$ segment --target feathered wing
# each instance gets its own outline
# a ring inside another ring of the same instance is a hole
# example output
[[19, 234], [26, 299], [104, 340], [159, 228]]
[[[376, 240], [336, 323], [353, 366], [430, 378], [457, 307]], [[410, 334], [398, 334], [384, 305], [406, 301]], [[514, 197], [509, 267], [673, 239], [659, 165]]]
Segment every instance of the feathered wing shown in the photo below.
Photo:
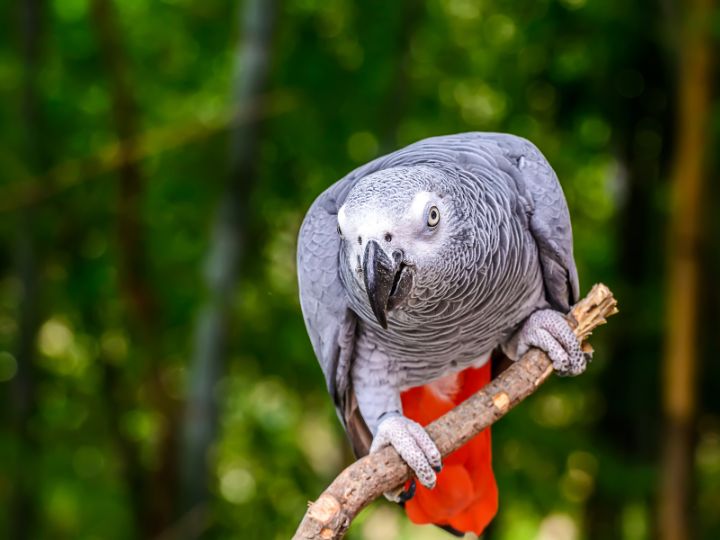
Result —
[[333, 190], [328, 190], [318, 197], [307, 213], [300, 229], [298, 241], [297, 262], [298, 280], [301, 306], [308, 333], [315, 353], [325, 377], [328, 391], [337, 404], [343, 389], [342, 385], [345, 374], [337, 372], [343, 352], [352, 353], [352, 341], [348, 340], [355, 323], [352, 315], [349, 311], [345, 291], [338, 275], [338, 262], [340, 243], [336, 230], [338, 204], [333, 196]]
[[508, 157], [521, 174], [520, 190], [525, 191], [531, 202], [529, 221], [529, 228], [537, 244], [543, 275], [547, 299], [553, 308], [566, 313], [579, 299], [579, 285], [577, 269], [574, 260], [571, 221], [565, 198], [556, 174], [539, 150], [527, 140], [512, 136], [504, 135], [502, 144]]

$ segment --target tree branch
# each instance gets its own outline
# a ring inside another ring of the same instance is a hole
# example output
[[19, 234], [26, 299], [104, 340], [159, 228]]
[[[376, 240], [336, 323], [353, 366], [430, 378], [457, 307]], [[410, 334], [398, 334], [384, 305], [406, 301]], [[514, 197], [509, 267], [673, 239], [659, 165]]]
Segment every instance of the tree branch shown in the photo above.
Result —
[[[411, 477], [411, 470], [392, 447], [387, 448], [358, 460], [343, 471], [308, 509], [294, 536], [293, 540], [330, 540], [342, 538], [356, 515], [366, 506], [385, 492], [396, 489]], [[437, 420], [428, 425], [426, 429], [444, 457], [460, 447], [481, 431], [495, 422], [539, 387], [553, 373], [552, 363], [545, 353], [537, 349], [532, 349], [519, 360], [481, 390]], [[608, 316], [617, 313], [616, 302], [610, 290], [604, 284], [596, 284], [584, 299], [574, 306], [570, 313], [571, 324], [578, 338], [583, 342], [596, 327], [605, 323]], [[585, 350], [591, 351], [589, 344], [584, 344]]]

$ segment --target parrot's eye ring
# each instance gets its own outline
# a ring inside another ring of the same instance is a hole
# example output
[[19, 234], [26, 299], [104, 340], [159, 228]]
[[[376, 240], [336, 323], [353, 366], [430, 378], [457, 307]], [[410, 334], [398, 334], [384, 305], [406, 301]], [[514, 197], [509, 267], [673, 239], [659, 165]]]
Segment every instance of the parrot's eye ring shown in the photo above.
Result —
[[432, 206], [429, 210], [428, 214], [427, 225], [431, 227], [436, 227], [440, 220], [440, 215], [439, 210], [436, 206]]

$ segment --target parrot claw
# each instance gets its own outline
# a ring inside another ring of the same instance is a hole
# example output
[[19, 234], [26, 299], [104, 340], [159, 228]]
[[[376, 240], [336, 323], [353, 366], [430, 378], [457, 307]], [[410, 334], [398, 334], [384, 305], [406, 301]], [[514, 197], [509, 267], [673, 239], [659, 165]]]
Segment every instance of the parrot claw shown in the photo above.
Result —
[[415, 494], [416, 490], [416, 483], [414, 479], [411, 479], [406, 490], [403, 486], [403, 488], [399, 488], [393, 491], [385, 492], [384, 495], [387, 500], [402, 505], [413, 498]]
[[415, 494], [416, 490], [416, 483], [414, 479], [411, 479], [408, 487], [399, 494], [399, 501], [401, 504], [406, 502], [413, 498]]
[[434, 488], [437, 479], [436, 472], [441, 466], [441, 455], [435, 444], [421, 425], [399, 414], [385, 415], [378, 428], [369, 452], [375, 452], [387, 445], [392, 445], [398, 453], [413, 471], [422, 485], [429, 489]]
[[543, 309], [535, 312], [529, 317], [520, 330], [517, 351], [517, 356], [520, 357], [532, 347], [536, 347], [544, 351], [549, 356], [558, 375], [563, 376], [575, 376], [584, 372], [591, 358], [591, 353], [587, 353], [582, 350], [581, 344], [573, 332], [567, 320], [560, 312], [549, 309]]

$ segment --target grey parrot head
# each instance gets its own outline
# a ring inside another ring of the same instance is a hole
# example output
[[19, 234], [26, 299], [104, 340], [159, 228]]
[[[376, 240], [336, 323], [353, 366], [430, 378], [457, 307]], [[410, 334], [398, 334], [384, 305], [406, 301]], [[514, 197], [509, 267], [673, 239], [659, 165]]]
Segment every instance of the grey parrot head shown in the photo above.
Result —
[[453, 183], [447, 181], [446, 172], [426, 166], [388, 168], [360, 179], [348, 194], [345, 202], [338, 212], [338, 232], [343, 238], [341, 256], [350, 278], [350, 285], [358, 295], [366, 297], [371, 310], [380, 325], [387, 329], [388, 313], [401, 306], [407, 310], [409, 298], [416, 304], [429, 302], [451, 282], [457, 280], [458, 272], [464, 265], [457, 255], [468, 251], [455, 249], [458, 241], [468, 242], [468, 228], [464, 218], [466, 212], [456, 194], [451, 191]]

